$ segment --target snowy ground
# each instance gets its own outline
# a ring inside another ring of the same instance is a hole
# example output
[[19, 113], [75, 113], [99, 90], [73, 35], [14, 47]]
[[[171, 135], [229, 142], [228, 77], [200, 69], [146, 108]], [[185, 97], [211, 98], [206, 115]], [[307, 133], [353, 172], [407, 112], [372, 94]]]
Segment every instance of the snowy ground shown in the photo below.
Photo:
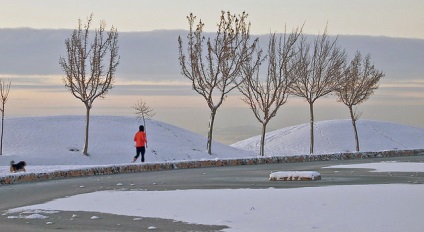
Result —
[[[47, 214], [44, 210], [66, 210], [100, 212], [139, 217], [153, 217], [168, 218], [193, 223], [230, 226], [227, 231], [422, 231], [424, 224], [422, 218], [424, 184], [393, 184], [387, 185], [328, 186], [324, 187], [285, 189], [229, 189], [158, 191], [102, 191], [72, 196], [39, 205], [28, 206], [10, 211], [6, 214], [12, 218], [26, 210], [32, 218], [41, 218]], [[135, 118], [98, 116], [91, 119], [89, 157], [85, 157], [81, 153], [69, 150], [82, 148], [83, 142], [84, 116], [59, 116], [55, 117], [15, 118], [6, 120], [3, 156], [0, 156], [0, 175], [8, 175], [9, 162], [24, 160], [28, 162], [27, 172], [33, 172], [57, 169], [79, 168], [83, 165], [105, 165], [130, 163], [134, 154], [133, 136], [140, 124]], [[250, 157], [256, 157], [257, 142], [254, 138], [241, 142], [236, 146], [253, 151], [246, 151], [218, 143], [214, 144], [214, 154], [210, 157], [205, 150], [206, 138], [187, 131], [161, 122], [149, 121], [147, 126], [148, 146], [146, 157], [148, 162], [152, 162]], [[424, 129], [403, 126], [397, 124], [369, 121], [359, 121], [359, 131], [363, 149], [369, 151], [424, 148]], [[352, 151], [354, 146], [349, 120], [317, 122], [316, 151], [325, 153]], [[305, 124], [269, 133], [267, 145], [267, 155], [293, 155], [306, 154], [309, 146], [308, 137], [309, 130]], [[387, 172], [424, 172], [423, 163], [393, 163], [387, 162], [353, 166], [334, 166], [330, 168], [369, 168]], [[131, 199], [143, 199], [143, 205], [135, 205]]]
[[362, 164], [348, 165], [342, 165], [330, 166], [326, 168], [357, 168], [368, 169], [372, 169], [371, 172], [424, 172], [424, 163], [412, 163], [400, 162], [396, 162], [391, 162], [369, 163]]
[[[89, 150], [90, 157], [85, 157], [80, 154], [84, 144], [85, 116], [52, 116], [50, 117], [31, 117], [13, 118], [6, 120], [5, 125], [4, 153], [5, 158], [17, 160], [24, 160], [33, 165], [100, 165], [130, 163], [135, 153], [135, 145], [133, 138], [142, 122], [133, 117], [109, 116], [92, 116], [90, 120]], [[148, 162], [158, 162], [178, 160], [198, 160], [207, 158], [212, 159], [220, 158], [243, 157], [249, 156], [250, 152], [242, 152], [238, 149], [219, 143], [213, 143], [213, 152], [211, 156], [207, 153], [205, 137], [175, 126], [154, 120], [146, 120], [146, 130], [148, 142], [148, 147], [146, 151], [146, 158]], [[76, 148], [81, 151], [69, 151]]]
[[[420, 149], [424, 147], [424, 129], [386, 122], [366, 120], [359, 120], [357, 123], [360, 147], [360, 151], [402, 150], [411, 149]], [[323, 154], [343, 152], [355, 152], [355, 142], [352, 124], [350, 120], [330, 120], [315, 123], [315, 142], [314, 153], [319, 154]], [[265, 150], [265, 154], [269, 156], [299, 154], [309, 154], [309, 136], [310, 130], [309, 123], [272, 131], [266, 134]], [[256, 136], [236, 143], [231, 146], [258, 153], [260, 145], [260, 136]]]
[[[83, 211], [107, 213], [132, 216], [136, 219], [140, 219], [144, 217], [155, 217], [179, 220], [186, 222], [213, 225], [226, 225], [230, 227], [227, 231], [343, 231], [349, 232], [364, 231], [382, 232], [391, 231], [422, 231], [424, 224], [422, 217], [424, 184], [388, 184], [386, 185], [360, 185], [317, 187], [286, 189], [233, 189], [154, 191], [102, 191], [77, 195], [37, 205], [28, 206], [11, 210], [7, 212], [8, 217], [12, 219], [24, 215], [26, 219], [33, 218], [44, 219], [48, 223], [48, 215], [56, 210], [65, 211]], [[424, 172], [423, 163], [405, 163], [386, 162], [366, 164], [366, 168], [376, 168], [380, 171], [391, 172]], [[327, 168], [364, 168], [364, 165], [350, 165], [348, 166], [332, 166]], [[143, 199], [142, 204], [134, 204], [133, 199]]]
[[[11, 160], [18, 161], [25, 160], [28, 164], [27, 173], [42, 173], [56, 170], [75, 169], [102, 165], [127, 164], [131, 162], [135, 152], [133, 137], [141, 122], [133, 117], [107, 116], [93, 116], [90, 122], [89, 157], [82, 155], [81, 151], [84, 143], [85, 116], [51, 116], [49, 117], [34, 117], [6, 118], [3, 153], [0, 157], [0, 176], [10, 175], [9, 166]], [[149, 119], [146, 124], [148, 143], [146, 158], [147, 162], [159, 162], [235, 158], [256, 157], [259, 153], [259, 137], [253, 137], [230, 146], [218, 143], [213, 143], [213, 154], [209, 155], [206, 150], [206, 138], [192, 132], [164, 123]], [[361, 145], [361, 151], [374, 151], [398, 149], [424, 149], [424, 129], [384, 122], [360, 120], [358, 126]], [[334, 120], [316, 123], [316, 153], [334, 153], [350, 151], [354, 151], [354, 141], [350, 120]], [[282, 155], [287, 156], [309, 154], [309, 129], [308, 124], [294, 126], [267, 133], [266, 156]]]
[[[5, 120], [5, 129], [3, 153], [0, 157], [0, 176], [9, 175], [9, 166], [11, 160], [18, 162], [22, 160], [28, 162], [27, 173], [33, 173], [46, 172], [54, 170], [75, 169], [93, 166], [121, 164], [127, 164], [131, 162], [135, 153], [134, 135], [138, 130], [140, 123], [135, 117], [93, 116], [90, 121], [89, 150], [90, 157], [82, 155], [81, 151], [84, 143], [85, 116], [52, 116], [50, 117], [32, 117], [12, 118]], [[152, 120], [147, 120], [146, 124], [148, 144], [146, 151], [146, 162], [153, 162], [179, 161], [194, 160], [251, 157], [256, 157], [252, 153], [218, 143], [213, 143], [213, 155], [208, 155], [206, 148], [206, 138], [192, 132], [164, 123]]]

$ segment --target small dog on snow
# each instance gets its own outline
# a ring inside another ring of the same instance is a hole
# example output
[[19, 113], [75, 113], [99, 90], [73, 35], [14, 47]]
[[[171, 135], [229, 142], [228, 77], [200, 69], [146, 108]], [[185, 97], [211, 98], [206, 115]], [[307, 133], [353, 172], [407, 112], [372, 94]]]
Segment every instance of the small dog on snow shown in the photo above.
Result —
[[15, 172], [22, 171], [26, 172], [25, 166], [28, 164], [24, 161], [21, 161], [15, 164], [15, 162], [13, 161], [11, 161], [10, 170], [10, 172]]

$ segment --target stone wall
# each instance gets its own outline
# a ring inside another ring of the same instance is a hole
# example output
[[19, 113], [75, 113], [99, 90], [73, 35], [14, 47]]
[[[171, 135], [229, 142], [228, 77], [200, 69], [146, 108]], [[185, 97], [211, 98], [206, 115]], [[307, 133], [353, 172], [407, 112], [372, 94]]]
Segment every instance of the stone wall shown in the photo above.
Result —
[[213, 167], [227, 166], [248, 165], [283, 163], [308, 162], [321, 161], [359, 159], [372, 158], [395, 157], [407, 156], [424, 155], [424, 149], [417, 149], [415, 150], [397, 150], [373, 152], [366, 152], [344, 153], [317, 155], [282, 156], [235, 159], [210, 160], [157, 163], [132, 164], [128, 165], [114, 165], [97, 167], [78, 170], [67, 170], [42, 173], [23, 173], [19, 175], [8, 175], [0, 178], [0, 185], [39, 181], [76, 177], [125, 173], [132, 173], [150, 171], [156, 171], [178, 169]]

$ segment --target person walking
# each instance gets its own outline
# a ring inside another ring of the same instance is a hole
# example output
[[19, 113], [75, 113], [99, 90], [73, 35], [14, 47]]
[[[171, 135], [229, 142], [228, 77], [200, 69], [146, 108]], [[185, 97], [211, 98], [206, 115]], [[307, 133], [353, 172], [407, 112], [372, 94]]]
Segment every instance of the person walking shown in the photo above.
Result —
[[145, 154], [145, 144], [147, 143], [146, 134], [144, 131], [144, 126], [142, 125], [139, 126], [139, 131], [135, 134], [134, 139], [134, 140], [136, 144], [136, 155], [133, 160], [133, 163], [137, 160], [141, 153], [141, 162], [144, 162], [145, 160], [144, 156]]

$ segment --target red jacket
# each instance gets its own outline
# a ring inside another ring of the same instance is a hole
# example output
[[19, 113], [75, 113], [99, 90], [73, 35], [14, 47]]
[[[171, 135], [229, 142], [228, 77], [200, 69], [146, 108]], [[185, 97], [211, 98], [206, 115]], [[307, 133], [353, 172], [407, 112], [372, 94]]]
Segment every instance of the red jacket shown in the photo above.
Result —
[[134, 141], [136, 142], [136, 147], [144, 147], [146, 142], [147, 142], [146, 136], [145, 132], [140, 131], [136, 133], [134, 137]]

